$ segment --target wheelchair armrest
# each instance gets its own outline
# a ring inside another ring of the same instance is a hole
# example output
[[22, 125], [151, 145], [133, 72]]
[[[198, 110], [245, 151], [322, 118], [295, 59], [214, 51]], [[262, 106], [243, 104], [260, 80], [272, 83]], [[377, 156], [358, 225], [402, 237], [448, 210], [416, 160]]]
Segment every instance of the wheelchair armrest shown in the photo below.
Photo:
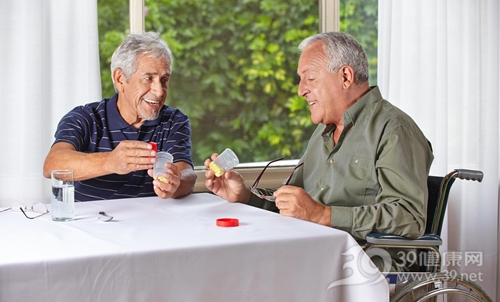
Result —
[[401, 246], [438, 246], [442, 245], [442, 240], [439, 235], [425, 233], [421, 238], [413, 239], [397, 235], [384, 233], [370, 233], [366, 238], [368, 244], [396, 245]]

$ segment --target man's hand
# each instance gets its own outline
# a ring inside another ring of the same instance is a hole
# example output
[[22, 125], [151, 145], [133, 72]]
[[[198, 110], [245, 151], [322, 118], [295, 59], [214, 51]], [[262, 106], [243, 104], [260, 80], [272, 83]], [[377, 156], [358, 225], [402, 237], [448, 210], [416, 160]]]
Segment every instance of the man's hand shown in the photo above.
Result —
[[[181, 171], [177, 165], [170, 162], [166, 162], [165, 167], [170, 171], [164, 173], [162, 179], [158, 178], [153, 180], [153, 187], [155, 192], [159, 197], [164, 199], [172, 197], [177, 190], [181, 184], [181, 179], [182, 175]], [[148, 169], [148, 175], [153, 177], [153, 169]]]
[[331, 226], [331, 207], [323, 205], [315, 201], [304, 189], [297, 187], [287, 185], [289, 186], [283, 186], [277, 190], [274, 194], [276, 198], [276, 205], [280, 211], [280, 215], [293, 217], [327, 226]]
[[74, 177], [75, 181], [80, 181], [115, 173], [123, 175], [138, 170], [152, 169], [155, 160], [154, 158], [156, 153], [152, 150], [152, 146], [148, 143], [137, 141], [122, 141], [113, 151], [107, 152], [99, 152], [89, 153], [76, 151], [75, 147], [69, 143], [65, 142], [58, 142], [53, 145], [46, 158], [44, 164], [43, 173], [46, 178], [50, 178], [51, 171], [55, 169], [70, 169], [74, 171]]
[[225, 171], [225, 173], [219, 177], [216, 177], [213, 171], [209, 167], [211, 161], [217, 158], [217, 154], [213, 154], [210, 159], [205, 160], [204, 164], [206, 168], [208, 168], [205, 174], [206, 178], [205, 182], [205, 186], [211, 191], [218, 196], [228, 201], [233, 202], [238, 202], [247, 203], [250, 198], [250, 187], [246, 185], [241, 174], [233, 170]]
[[134, 171], [141, 170], [151, 169], [154, 163], [154, 159], [156, 152], [153, 151], [151, 145], [147, 143], [138, 141], [121, 141], [115, 149], [107, 154], [107, 162], [106, 160], [107, 169], [112, 173], [123, 175]]

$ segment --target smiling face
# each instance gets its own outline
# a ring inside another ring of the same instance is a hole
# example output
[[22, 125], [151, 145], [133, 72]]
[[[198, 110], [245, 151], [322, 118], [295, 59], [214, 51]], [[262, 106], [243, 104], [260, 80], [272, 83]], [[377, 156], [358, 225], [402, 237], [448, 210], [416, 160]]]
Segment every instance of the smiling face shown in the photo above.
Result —
[[307, 100], [311, 114], [311, 120], [316, 124], [338, 124], [342, 122], [342, 114], [346, 111], [343, 90], [343, 84], [342, 67], [338, 72], [332, 73], [327, 70], [327, 58], [323, 50], [321, 40], [304, 49], [299, 59], [297, 72], [300, 77], [300, 81], [298, 89], [298, 94]]
[[120, 113], [126, 122], [138, 128], [147, 120], [153, 120], [157, 118], [160, 110], [164, 104], [167, 96], [168, 85], [170, 77], [170, 67], [167, 62], [151, 58], [146, 55], [142, 55], [136, 60], [137, 71], [127, 80], [121, 69], [116, 69], [113, 75], [118, 92], [119, 92], [117, 105]]

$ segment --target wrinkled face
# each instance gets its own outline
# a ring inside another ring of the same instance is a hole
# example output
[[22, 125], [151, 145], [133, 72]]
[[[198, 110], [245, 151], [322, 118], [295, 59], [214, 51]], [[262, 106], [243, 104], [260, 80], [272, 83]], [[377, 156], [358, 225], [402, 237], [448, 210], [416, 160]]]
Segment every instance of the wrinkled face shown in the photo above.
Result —
[[311, 119], [313, 123], [318, 124], [320, 123], [325, 124], [338, 123], [342, 121], [342, 114], [343, 114], [341, 97], [342, 95], [342, 77], [340, 72], [330, 73], [327, 68], [327, 58], [322, 48], [322, 42], [318, 41], [307, 48], [303, 51], [299, 59], [297, 72], [300, 77], [300, 81], [298, 89], [298, 94], [307, 100], [311, 114]]
[[121, 83], [122, 85], [118, 87], [119, 93], [119, 108], [121, 116], [130, 124], [137, 124], [141, 125], [145, 120], [153, 120], [157, 118], [160, 110], [164, 104], [167, 96], [168, 85], [170, 77], [170, 67], [167, 62], [156, 60], [145, 55], [138, 57], [136, 62], [137, 66], [136, 72], [126, 81], [123, 76]]

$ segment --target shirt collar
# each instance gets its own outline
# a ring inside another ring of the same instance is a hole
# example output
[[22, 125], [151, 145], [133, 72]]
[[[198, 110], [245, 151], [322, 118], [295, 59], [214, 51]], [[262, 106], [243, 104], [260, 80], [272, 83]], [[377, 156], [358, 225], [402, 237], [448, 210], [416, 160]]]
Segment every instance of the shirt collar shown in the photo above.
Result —
[[353, 123], [355, 124], [356, 120], [362, 117], [366, 114], [363, 113], [365, 107], [377, 100], [382, 99], [380, 91], [378, 86], [372, 86], [370, 90], [344, 112], [343, 117], [344, 121], [344, 125], [348, 124]]
[[[350, 125], [351, 123], [355, 123], [356, 119], [360, 118], [364, 115], [363, 112], [364, 108], [370, 103], [374, 102], [374, 101], [382, 99], [380, 91], [378, 86], [372, 86], [370, 90], [343, 113], [343, 119], [344, 125]], [[322, 135], [324, 140], [328, 140], [331, 136], [331, 134], [336, 128], [336, 124], [326, 124]]]
[[329, 136], [331, 132], [332, 132], [336, 129], [336, 125], [334, 124], [327, 124], [329, 125], [325, 125], [325, 127], [322, 133], [322, 136]]
[[[123, 118], [120, 114], [117, 107], [118, 92], [111, 98], [110, 98], [106, 105], [106, 113], [108, 124], [109, 130], [116, 130], [123, 129], [131, 127]], [[167, 107], [165, 104], [160, 110], [158, 117], [154, 120], [149, 121], [145, 121], [142, 126], [155, 126], [160, 124], [163, 114]]]

